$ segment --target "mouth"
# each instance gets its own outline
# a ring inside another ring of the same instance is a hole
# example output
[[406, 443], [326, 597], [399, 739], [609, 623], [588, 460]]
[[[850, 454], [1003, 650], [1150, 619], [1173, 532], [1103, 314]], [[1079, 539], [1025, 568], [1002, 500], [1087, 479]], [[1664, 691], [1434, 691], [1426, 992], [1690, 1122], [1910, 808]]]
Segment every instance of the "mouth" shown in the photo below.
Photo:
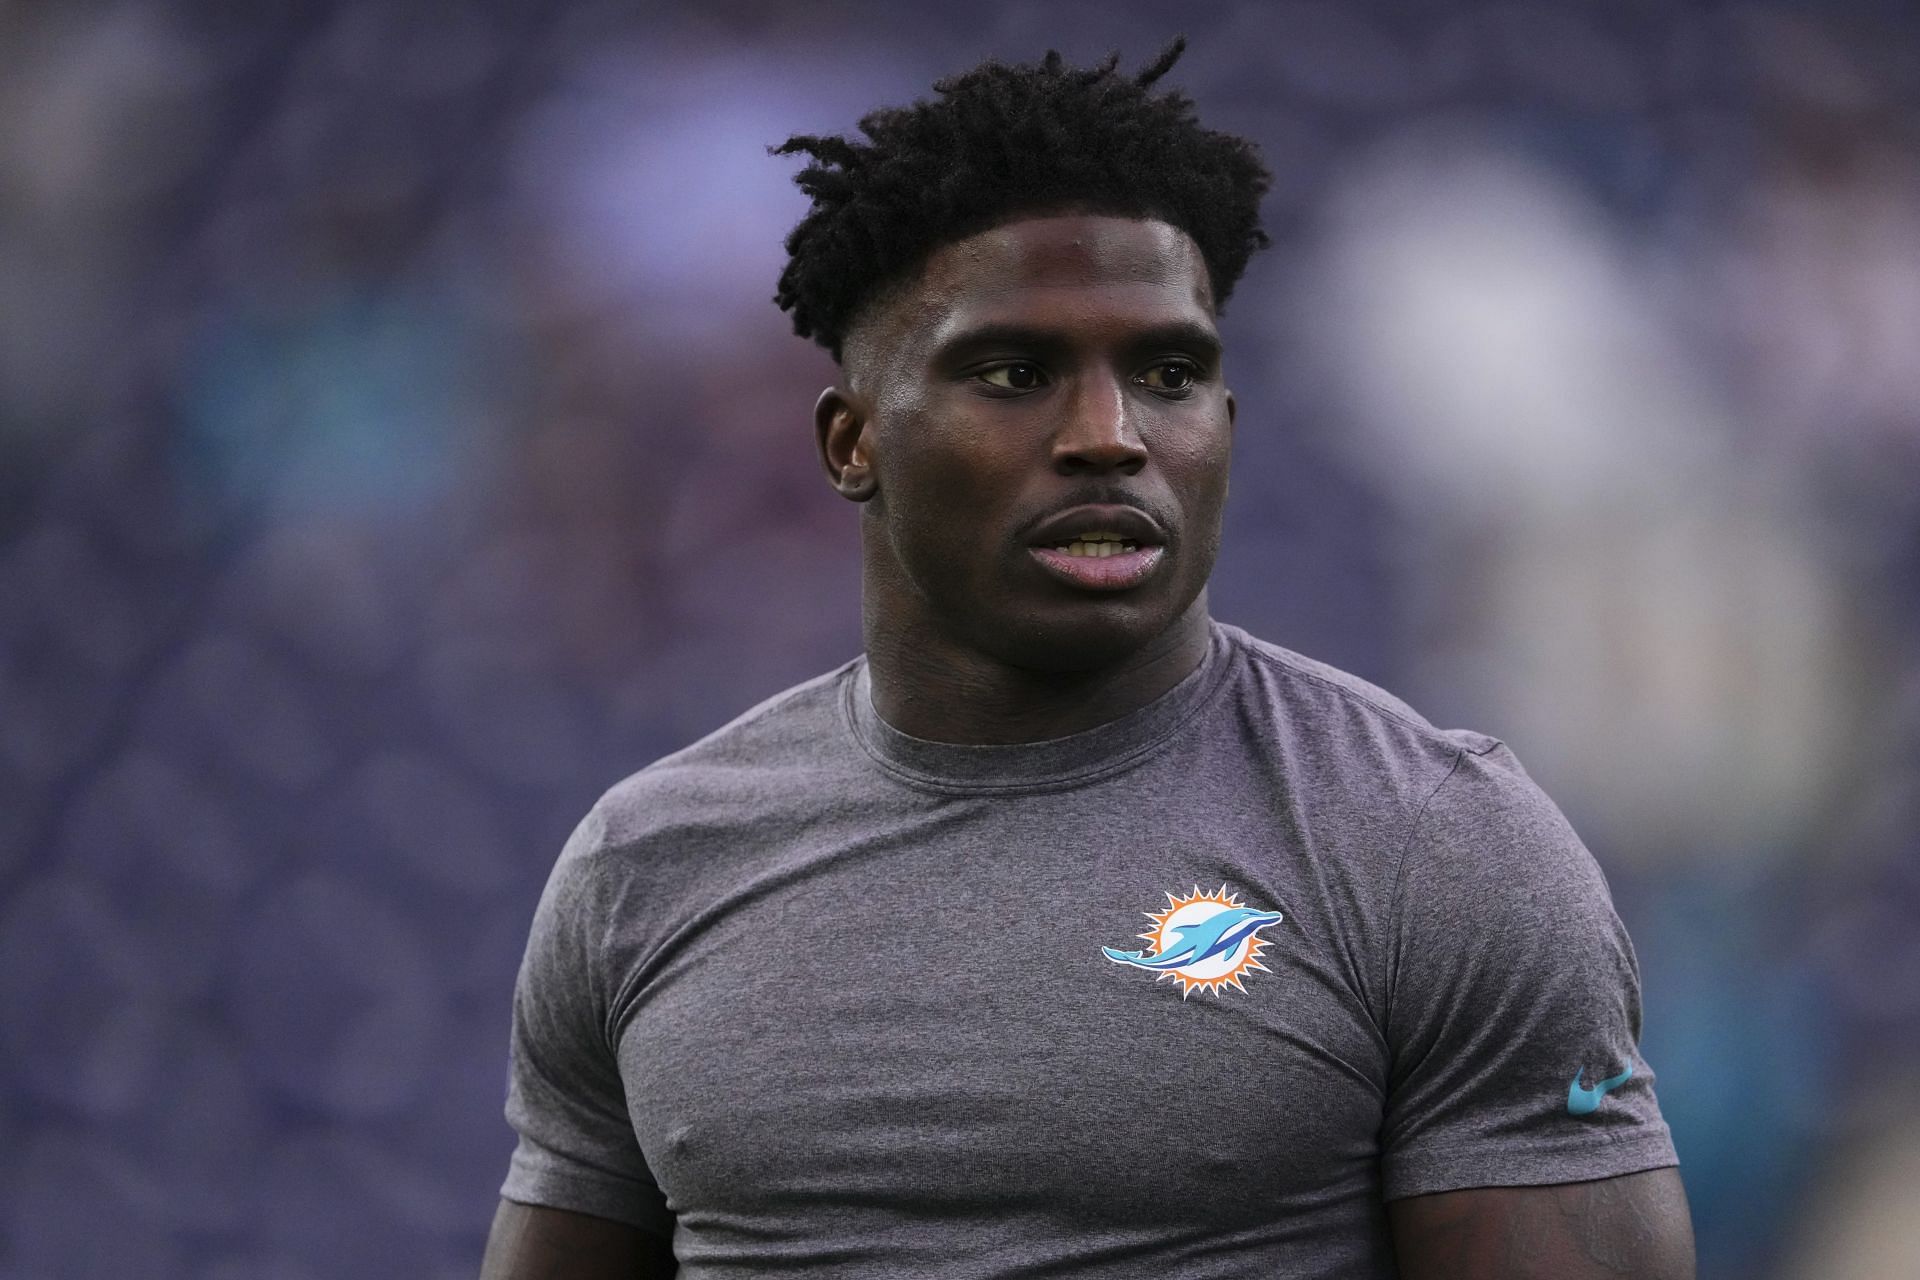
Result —
[[1075, 507], [1043, 522], [1028, 540], [1028, 551], [1041, 568], [1061, 582], [1086, 590], [1106, 592], [1132, 589], [1147, 581], [1165, 557], [1165, 538], [1156, 522], [1135, 507], [1106, 505]]

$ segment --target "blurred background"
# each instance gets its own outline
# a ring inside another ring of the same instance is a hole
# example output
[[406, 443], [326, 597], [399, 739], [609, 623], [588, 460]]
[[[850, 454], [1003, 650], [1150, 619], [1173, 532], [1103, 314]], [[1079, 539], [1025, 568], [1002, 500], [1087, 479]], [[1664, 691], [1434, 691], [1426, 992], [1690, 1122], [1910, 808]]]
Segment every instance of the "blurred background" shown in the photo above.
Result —
[[793, 132], [837, 132], [984, 56], [1148, 59], [1177, 31], [1193, 43], [1174, 75], [1211, 125], [1256, 138], [1277, 175], [1265, 216], [1278, 245], [1255, 261], [1224, 321], [1241, 428], [1216, 615], [1390, 687], [1438, 722], [1502, 735], [1576, 822], [1608, 874], [1643, 961], [1647, 1052], [1682, 1153], [1707, 1280], [1895, 1280], [1920, 1267], [1920, 529], [1920, 13], [1907, 3], [1004, 3], [595, 3], [41, 4], [0, 1], [0, 1277], [456, 1277], [474, 1273], [513, 1137], [502, 1119], [509, 993], [537, 893], [568, 830], [606, 785], [859, 649], [854, 509], [832, 497], [812, 455], [809, 406], [834, 369], [768, 301], [803, 200], [766, 147]]

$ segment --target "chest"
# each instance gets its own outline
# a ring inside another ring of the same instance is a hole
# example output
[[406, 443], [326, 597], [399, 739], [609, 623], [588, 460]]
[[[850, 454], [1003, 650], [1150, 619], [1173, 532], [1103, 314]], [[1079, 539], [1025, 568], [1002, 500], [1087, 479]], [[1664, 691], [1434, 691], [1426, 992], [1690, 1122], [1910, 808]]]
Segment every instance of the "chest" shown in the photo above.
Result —
[[932, 817], [918, 829], [814, 852], [746, 885], [681, 928], [631, 992], [619, 1052], [633, 1125], [655, 1176], [682, 1222], [811, 1221], [853, 1205], [883, 1212], [1005, 1218], [1043, 1206], [1081, 1221], [1207, 1228], [1261, 1224], [1377, 1192], [1374, 1169], [1386, 1063], [1364, 986], [1366, 922], [1340, 889], [1269, 823], [1215, 824], [1207, 831], [1132, 821], [1060, 823], [1040, 805]]

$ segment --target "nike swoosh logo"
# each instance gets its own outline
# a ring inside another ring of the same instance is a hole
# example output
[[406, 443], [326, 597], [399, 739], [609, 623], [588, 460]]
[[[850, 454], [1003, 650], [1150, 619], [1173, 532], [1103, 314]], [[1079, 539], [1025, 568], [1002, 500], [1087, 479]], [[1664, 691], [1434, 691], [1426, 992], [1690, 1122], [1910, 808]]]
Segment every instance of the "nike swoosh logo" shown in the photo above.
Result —
[[1625, 1070], [1617, 1076], [1602, 1080], [1590, 1087], [1581, 1085], [1584, 1067], [1577, 1074], [1569, 1088], [1567, 1106], [1568, 1113], [1575, 1116], [1589, 1115], [1598, 1109], [1603, 1096], [1624, 1084], [1635, 1073], [1630, 1061]]

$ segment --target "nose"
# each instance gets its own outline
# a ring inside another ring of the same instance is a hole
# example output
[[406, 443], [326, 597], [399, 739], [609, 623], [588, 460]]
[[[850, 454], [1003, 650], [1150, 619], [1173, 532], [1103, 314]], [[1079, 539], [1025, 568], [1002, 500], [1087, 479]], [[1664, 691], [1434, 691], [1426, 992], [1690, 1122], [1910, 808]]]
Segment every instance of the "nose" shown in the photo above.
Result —
[[1142, 470], [1148, 456], [1131, 419], [1131, 408], [1125, 386], [1113, 376], [1094, 376], [1076, 379], [1061, 422], [1052, 440], [1052, 459], [1055, 469], [1063, 474], [1103, 473], [1112, 471], [1131, 476]]

